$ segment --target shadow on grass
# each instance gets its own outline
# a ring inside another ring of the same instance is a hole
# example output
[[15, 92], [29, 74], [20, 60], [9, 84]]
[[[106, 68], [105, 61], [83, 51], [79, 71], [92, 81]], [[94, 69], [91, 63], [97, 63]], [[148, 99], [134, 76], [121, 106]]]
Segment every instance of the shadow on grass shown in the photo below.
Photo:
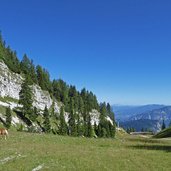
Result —
[[165, 143], [163, 144], [167, 143], [166, 144], [168, 143], [160, 140], [147, 138], [130, 138], [127, 140], [131, 142], [135, 142], [148, 143], [153, 143], [151, 144], [159, 143], [163, 143], [161, 144]]
[[129, 146], [129, 148], [137, 149], [144, 150], [154, 150], [158, 151], [159, 150], [160, 151], [171, 152], [171, 146], [169, 145], [170, 146], [160, 145], [136, 145], [132, 146]]

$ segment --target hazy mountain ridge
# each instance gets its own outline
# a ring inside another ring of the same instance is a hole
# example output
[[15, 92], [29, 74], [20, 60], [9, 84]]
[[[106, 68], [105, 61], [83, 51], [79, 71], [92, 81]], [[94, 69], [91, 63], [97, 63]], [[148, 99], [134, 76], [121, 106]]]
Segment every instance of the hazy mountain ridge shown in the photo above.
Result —
[[135, 120], [140, 120], [145, 119], [152, 120], [156, 120], [161, 123], [164, 120], [167, 126], [170, 123], [171, 119], [171, 106], [168, 106], [160, 109], [157, 109], [144, 113], [136, 115], [130, 118], [130, 120], [134, 121]]
[[141, 131], [142, 127], [144, 129], [149, 129], [155, 132], [156, 132], [160, 131], [163, 120], [164, 119], [167, 127], [171, 121], [171, 106], [167, 106], [154, 104], [153, 105], [137, 106], [117, 106], [119, 107], [114, 109], [115, 112], [116, 120], [120, 122], [120, 126], [124, 127], [125, 129], [130, 128], [132, 127], [136, 129], [136, 131]]
[[123, 122], [124, 121], [129, 121], [131, 117], [144, 113], [149, 112], [153, 110], [158, 109], [165, 107], [164, 105], [152, 104], [148, 104], [150, 105], [134, 106], [127, 106], [117, 105], [113, 105], [113, 110], [115, 114], [116, 120], [119, 120]]
[[141, 131], [143, 129], [144, 131], [149, 130], [154, 131], [152, 132], [156, 132], [160, 131], [161, 127], [160, 122], [159, 124], [158, 120], [157, 120], [141, 119], [139, 120], [134, 120], [122, 122], [120, 124], [121, 128], [122, 127], [126, 130], [128, 128], [135, 128], [135, 131]]

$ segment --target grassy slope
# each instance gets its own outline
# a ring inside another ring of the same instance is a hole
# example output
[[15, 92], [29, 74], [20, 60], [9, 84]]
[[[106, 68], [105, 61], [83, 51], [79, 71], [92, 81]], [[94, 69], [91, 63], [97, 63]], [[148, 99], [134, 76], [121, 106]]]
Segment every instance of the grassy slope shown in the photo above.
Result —
[[164, 138], [171, 137], [171, 127], [168, 128], [163, 130], [154, 136], [154, 138]]
[[[0, 170], [11, 171], [21, 171], [19, 170], [29, 171], [38, 166], [39, 165], [44, 164], [43, 170], [48, 170], [52, 171], [61, 170], [88, 170], [116, 170], [128, 170], [132, 171], [137, 170], [170, 170], [171, 164], [169, 158], [171, 158], [171, 141], [164, 141], [148, 139], [138, 138], [128, 136], [124, 137], [118, 137], [114, 140], [110, 139], [98, 139], [76, 138], [57, 136], [53, 135], [35, 134], [15, 132], [10, 132], [10, 136], [7, 141], [0, 139], [0, 166]], [[22, 157], [15, 158], [5, 163], [1, 162], [4, 158], [11, 156], [17, 156], [19, 153]]]

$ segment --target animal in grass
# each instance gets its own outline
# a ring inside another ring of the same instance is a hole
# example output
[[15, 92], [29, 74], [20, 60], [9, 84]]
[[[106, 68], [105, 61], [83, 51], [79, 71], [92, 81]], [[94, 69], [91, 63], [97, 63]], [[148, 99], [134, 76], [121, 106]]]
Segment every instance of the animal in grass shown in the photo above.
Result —
[[5, 139], [5, 141], [8, 135], [8, 133], [7, 129], [4, 128], [0, 128], [0, 136], [1, 134], [3, 138], [4, 137]]

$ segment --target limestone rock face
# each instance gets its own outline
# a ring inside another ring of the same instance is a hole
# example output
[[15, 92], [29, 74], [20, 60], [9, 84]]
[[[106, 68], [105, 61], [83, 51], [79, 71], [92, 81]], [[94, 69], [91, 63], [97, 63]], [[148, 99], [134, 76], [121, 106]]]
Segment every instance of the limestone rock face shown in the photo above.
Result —
[[50, 108], [52, 104], [53, 101], [52, 100], [48, 92], [46, 91], [42, 91], [42, 89], [37, 85], [33, 85], [32, 87], [33, 95], [34, 103], [33, 101], [33, 106], [37, 107], [39, 109], [44, 110], [45, 106], [47, 106], [47, 108]]
[[5, 64], [4, 62], [0, 62], [0, 97], [10, 97], [15, 99], [19, 99], [19, 93], [21, 89], [21, 85], [23, 81], [23, 79], [21, 75], [11, 72]]
[[99, 120], [100, 114], [97, 110], [93, 109], [95, 110], [92, 110], [91, 114], [90, 112], [91, 120], [91, 124], [93, 125], [96, 124], [94, 123], [99, 124]]
[[[19, 100], [19, 93], [21, 89], [21, 84], [23, 83], [24, 79], [20, 74], [12, 73], [14, 72], [10, 71], [6, 64], [4, 62], [0, 61], [0, 97], [8, 97]], [[33, 98], [34, 102], [33, 101], [33, 106], [36, 107], [41, 110], [44, 110], [45, 106], [47, 106], [47, 108], [50, 108], [53, 102], [52, 98], [50, 96], [49, 92], [45, 91], [42, 90], [39, 85], [34, 84], [32, 87], [33, 94]], [[59, 112], [59, 105], [55, 102], [54, 106], [55, 110], [55, 112]], [[8, 104], [3, 106], [5, 106], [10, 105], [12, 108], [18, 106], [18, 104], [11, 106], [10, 103], [5, 103], [1, 102], [1, 105], [6, 104]]]
[[[20, 74], [12, 73], [14, 72], [10, 71], [6, 64], [4, 62], [0, 61], [0, 97], [8, 97], [19, 100], [19, 93], [21, 89], [21, 84], [23, 83], [24, 79]], [[40, 86], [39, 86], [35, 84], [30, 88], [32, 88], [33, 96], [33, 106], [40, 110], [44, 110], [45, 106], [48, 108], [52, 107], [53, 101], [48, 91], [43, 91]], [[96, 122], [97, 125], [99, 123], [99, 119], [100, 113], [96, 110], [92, 110], [91, 114], [90, 112], [91, 119], [91, 123], [93, 126]], [[0, 105], [3, 106], [8, 107], [9, 105], [12, 109], [19, 106], [20, 107], [22, 106], [20, 105], [15, 102], [11, 102], [5, 101], [5, 102], [0, 100]], [[54, 104], [54, 108], [55, 112], [59, 113], [61, 104], [60, 104], [56, 102]], [[65, 117], [66, 122], [68, 122], [68, 112], [67, 114], [66, 112]], [[110, 119], [111, 118], [106, 118], [109, 120], [112, 122]]]

